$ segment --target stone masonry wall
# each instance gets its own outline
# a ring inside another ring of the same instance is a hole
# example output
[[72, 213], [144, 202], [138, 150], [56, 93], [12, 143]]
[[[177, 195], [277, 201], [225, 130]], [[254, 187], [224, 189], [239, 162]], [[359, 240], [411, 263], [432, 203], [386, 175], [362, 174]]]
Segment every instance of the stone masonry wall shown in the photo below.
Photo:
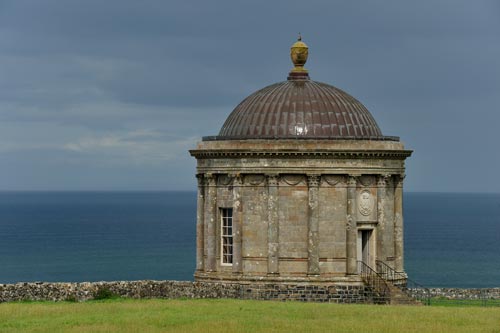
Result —
[[[268, 284], [263, 283], [243, 284], [210, 282], [162, 281], [141, 280], [135, 281], [65, 283], [36, 282], [9, 284], [0, 284], [0, 303], [14, 301], [64, 301], [68, 300], [79, 301], [91, 300], [100, 289], [106, 289], [118, 296], [137, 299], [144, 298], [165, 298], [169, 299], [184, 298], [210, 298], [214, 299], [225, 298], [265, 300], [296, 301], [347, 303], [370, 303], [364, 287], [353, 285], [337, 285], [325, 286], [302, 284]], [[500, 299], [500, 288], [471, 289], [449, 288], [435, 288], [430, 289], [432, 297], [444, 297], [450, 299]], [[417, 297], [420, 289], [410, 289]]]
[[292, 284], [239, 284], [211, 282], [161, 281], [141, 280], [141, 281], [92, 282], [72, 283], [61, 283], [39, 282], [8, 284], [0, 284], [0, 302], [21, 301], [25, 300], [38, 301], [84, 301], [93, 299], [97, 292], [101, 289], [105, 289], [118, 296], [129, 298], [165, 298], [169, 299], [184, 298], [224, 298], [289, 301], [302, 301], [348, 303], [362, 303], [366, 302], [364, 287], [343, 285], [339, 286], [323, 286]]

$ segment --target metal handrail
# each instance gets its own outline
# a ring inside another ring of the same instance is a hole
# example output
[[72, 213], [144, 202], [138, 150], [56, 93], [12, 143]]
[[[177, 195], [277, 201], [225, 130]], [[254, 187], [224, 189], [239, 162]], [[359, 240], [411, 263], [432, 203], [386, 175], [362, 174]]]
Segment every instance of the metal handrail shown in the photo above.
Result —
[[405, 273], [396, 271], [396, 270], [391, 267], [386, 263], [380, 260], [376, 260], [376, 269], [379, 274], [386, 280], [391, 281], [404, 281], [408, 278], [407, 277]]
[[386, 304], [390, 303], [391, 297], [390, 287], [388, 285], [385, 279], [368, 265], [362, 261], [358, 261], [358, 271], [360, 275], [363, 280], [371, 290], [371, 297], [373, 298], [373, 302], [377, 304]]
[[[406, 274], [402, 272], [397, 271], [391, 267], [386, 263], [380, 260], [376, 260], [377, 271], [385, 280], [390, 281], [395, 285], [399, 287], [404, 293], [410, 297], [415, 299], [421, 302], [425, 305], [430, 305], [431, 292], [428, 288], [408, 278]], [[401, 282], [399, 283], [393, 283], [395, 282]]]

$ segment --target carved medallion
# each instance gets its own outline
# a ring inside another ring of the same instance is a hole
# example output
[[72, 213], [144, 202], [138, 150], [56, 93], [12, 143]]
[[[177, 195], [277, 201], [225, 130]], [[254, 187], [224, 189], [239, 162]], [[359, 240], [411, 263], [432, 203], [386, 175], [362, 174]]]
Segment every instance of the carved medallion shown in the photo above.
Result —
[[359, 211], [363, 216], [367, 216], [371, 214], [373, 210], [374, 206], [374, 199], [370, 192], [367, 190], [365, 190], [360, 193], [359, 198], [359, 202], [358, 207], [359, 205]]

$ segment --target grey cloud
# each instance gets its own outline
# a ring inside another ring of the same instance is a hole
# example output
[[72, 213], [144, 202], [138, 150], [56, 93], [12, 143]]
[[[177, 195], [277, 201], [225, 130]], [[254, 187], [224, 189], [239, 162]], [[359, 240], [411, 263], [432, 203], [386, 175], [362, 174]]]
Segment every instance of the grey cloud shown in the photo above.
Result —
[[[400, 136], [416, 152], [408, 163], [408, 188], [414, 190], [500, 190], [500, 181], [466, 181], [457, 186], [459, 175], [477, 167], [492, 180], [500, 165], [498, 154], [486, 154], [496, 150], [496, 126], [499, 122], [500, 86], [500, 4], [496, 1], [371, 1], [362, 3], [343, 1], [254, 1], [250, 2], [220, 1], [142, 1], [12, 0], [0, 2], [0, 183], [9, 187], [42, 188], [49, 185], [79, 188], [87, 186], [124, 188], [122, 182], [136, 175], [129, 188], [169, 188], [168, 181], [155, 182], [153, 177], [168, 177], [179, 188], [191, 188], [194, 169], [182, 168], [182, 164], [194, 165], [189, 156], [167, 143], [216, 134], [229, 112], [245, 97], [257, 89], [285, 78], [290, 67], [289, 48], [299, 30], [310, 47], [309, 70], [313, 79], [335, 85], [360, 99], [375, 116], [384, 133]], [[136, 149], [165, 150], [166, 155], [180, 155], [179, 160], [126, 165], [131, 141]], [[98, 143], [114, 134], [118, 147], [97, 150]], [[126, 135], [146, 129], [166, 136], [131, 138]], [[101, 163], [107, 154], [114, 156], [113, 165], [124, 170], [109, 176], [112, 168]], [[463, 159], [464, 148], [474, 150], [481, 161]], [[87, 151], [67, 150], [69, 143], [82, 148], [87, 142]], [[19, 174], [17, 181], [12, 180], [12, 173]], [[78, 171], [87, 176], [75, 177]]]

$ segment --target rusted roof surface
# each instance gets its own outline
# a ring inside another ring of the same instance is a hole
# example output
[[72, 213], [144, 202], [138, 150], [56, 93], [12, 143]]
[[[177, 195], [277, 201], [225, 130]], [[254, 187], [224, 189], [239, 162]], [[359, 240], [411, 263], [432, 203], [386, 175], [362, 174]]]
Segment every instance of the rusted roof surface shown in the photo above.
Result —
[[379, 140], [398, 140], [394, 137], [384, 137], [374, 118], [362, 104], [344, 91], [330, 85], [306, 79], [292, 79], [268, 86], [254, 93], [245, 99], [234, 109], [225, 122], [218, 136], [203, 138], [207, 140], [252, 139], [346, 139]]

